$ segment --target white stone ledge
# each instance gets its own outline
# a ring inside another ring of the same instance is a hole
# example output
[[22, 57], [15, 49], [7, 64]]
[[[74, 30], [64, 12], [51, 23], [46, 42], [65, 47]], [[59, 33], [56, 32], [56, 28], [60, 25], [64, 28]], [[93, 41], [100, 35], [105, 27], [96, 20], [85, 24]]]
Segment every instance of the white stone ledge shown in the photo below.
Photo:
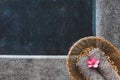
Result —
[[0, 55], [0, 58], [13, 58], [17, 59], [15, 58], [22, 59], [20, 58], [25, 59], [66, 59], [67, 56], [55, 55]]

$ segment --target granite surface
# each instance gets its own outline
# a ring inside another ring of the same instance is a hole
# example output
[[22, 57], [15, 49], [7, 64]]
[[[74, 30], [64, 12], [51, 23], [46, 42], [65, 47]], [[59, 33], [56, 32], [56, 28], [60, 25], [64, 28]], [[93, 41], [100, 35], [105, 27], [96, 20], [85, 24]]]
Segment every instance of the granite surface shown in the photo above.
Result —
[[92, 1], [90, 0], [0, 0], [0, 54], [28, 55], [38, 55], [62, 55], [67, 54], [68, 50], [73, 43], [82, 37], [92, 35]]
[[38, 59], [32, 58], [16, 58], [18, 57], [14, 58], [16, 57], [12, 58], [1, 58], [0, 56], [0, 80], [70, 80], [70, 78], [67, 71], [66, 66], [66, 59], [63, 55], [63, 57], [59, 57], [55, 56], [57, 57], [53, 56], [55, 57], [50, 58], [52, 57], [41, 58], [43, 57], [38, 58], [40, 57], [36, 58]]
[[[64, 42], [64, 39], [68, 40], [72, 37], [68, 36], [67, 31], [64, 31], [69, 29], [70, 33], [73, 33], [74, 33], [74, 31], [72, 32], [73, 28], [74, 25], [75, 29], [81, 30], [81, 27], [75, 27], [78, 25], [79, 26], [83, 23], [79, 23], [80, 20], [80, 12], [79, 12], [75, 14], [74, 15], [72, 10], [79, 9], [79, 5], [79, 0], [75, 0], [75, 2], [71, 1], [69, 2], [68, 0], [64, 1], [69, 5], [63, 7], [63, 6], [56, 7], [52, 5], [51, 1], [47, 3], [44, 2], [46, 0], [34, 0], [32, 4], [36, 4], [32, 8], [24, 8], [26, 4], [22, 2], [19, 0], [12, 0], [15, 3], [23, 4], [21, 5], [12, 5], [8, 3], [10, 0], [1, 0], [0, 3], [0, 8], [5, 8], [8, 10], [0, 9], [0, 28], [0, 32], [4, 35], [0, 35], [0, 44], [1, 52], [5, 45], [6, 46], [11, 46], [11, 48], [16, 50], [19, 49], [19, 46], [16, 47], [17, 40], [18, 42], [17, 46], [18, 45], [21, 45], [21, 44], [19, 44], [19, 39], [21, 39], [21, 40], [22, 46], [24, 46], [28, 54], [33, 54], [29, 53], [29, 49], [31, 49], [31, 53], [33, 47], [27, 47], [32, 45], [32, 46], [37, 44], [42, 36], [38, 35], [36, 36], [41, 36], [38, 38], [33, 36], [31, 32], [32, 28], [34, 31], [36, 35], [39, 31], [37, 33], [38, 28], [37, 27], [38, 26], [36, 23], [39, 23], [39, 17], [37, 21], [38, 22], [34, 22], [35, 18], [36, 17], [27, 17], [33, 15], [39, 15], [39, 12], [35, 14], [33, 10], [35, 9], [38, 10], [39, 8], [39, 2], [36, 1], [42, 1], [43, 3], [40, 4], [51, 4], [50, 6], [42, 6], [41, 11], [42, 9], [46, 11], [48, 10], [45, 10], [49, 7], [54, 7], [49, 11], [48, 12], [55, 18], [49, 19], [52, 17], [49, 16], [41, 15], [41, 19], [43, 17], [51, 17], [46, 19], [44, 19], [48, 21], [46, 22], [40, 22], [45, 24], [43, 25], [50, 25], [49, 29], [50, 31], [52, 25], [54, 25], [53, 30], [53, 33], [51, 29], [49, 36], [54, 34], [60, 39], [61, 43], [58, 44], [59, 40], [58, 39], [58, 43], [54, 38], [53, 36], [52, 40], [57, 42], [54, 45], [58, 45], [62, 47], [61, 50], [65, 46], [70, 43], [68, 43]], [[44, 59], [41, 55], [41, 58], [24, 57], [20, 58], [20, 57], [21, 56], [12, 58], [14, 57], [6, 56], [8, 57], [0, 57], [0, 80], [70, 80], [66, 67], [66, 57], [62, 57], [56, 56], [52, 57], [44, 57]], [[110, 0], [112, 1], [106, 0], [96, 0], [96, 35], [99, 36], [103, 37], [108, 40], [115, 44], [118, 48], [120, 48], [119, 41], [120, 43], [120, 38], [119, 40], [120, 34], [120, 26], [119, 28], [120, 22], [120, 1], [118, 0]], [[56, 23], [56, 18], [60, 18], [61, 17], [56, 17], [57, 15], [61, 15], [67, 11], [63, 10], [65, 9], [69, 9], [67, 12], [69, 12], [69, 16], [67, 16], [66, 17], [70, 17], [70, 18], [61, 18], [60, 23], [58, 20], [58, 24], [54, 24], [55, 21]], [[57, 36], [58, 33], [56, 35], [54, 31], [60, 30], [64, 28], [62, 32], [66, 34], [64, 38], [59, 36], [63, 36], [63, 35]], [[42, 34], [47, 35], [46, 31], [46, 27], [43, 27], [42, 32], [43, 30]], [[57, 3], [59, 1], [60, 1], [61, 5], [65, 5], [62, 1], [64, 0], [52, 0]], [[24, 25], [23, 27], [23, 23], [31, 23], [31, 24], [26, 24], [28, 31], [26, 31]], [[58, 10], [55, 15], [51, 12], [55, 10], [53, 9]], [[43, 38], [43, 44], [41, 41], [41, 45], [48, 44], [44, 42], [45, 38]], [[46, 46], [42, 46], [40, 50], [42, 55], [42, 51], [45, 52], [42, 49]], [[70, 21], [64, 23], [63, 19], [66, 19]], [[32, 40], [36, 40], [34, 44], [30, 44]], [[75, 8], [69, 4], [74, 4], [77, 8]], [[27, 11], [29, 12], [30, 9], [32, 13], [33, 14], [28, 14]], [[76, 16], [75, 19], [71, 18], [70, 15], [71, 16]], [[20, 12], [21, 8], [26, 12]], [[27, 37], [30, 33], [33, 37]], [[72, 38], [73, 42], [75, 41], [73, 40], [80, 38], [80, 37], [73, 39], [73, 36]], [[2, 17], [1, 14], [3, 15], [3, 11], [5, 16], [7, 17]], [[21, 31], [24, 36], [22, 36], [22, 38], [20, 37], [21, 33]], [[15, 8], [12, 10], [9, 7], [10, 6]], [[5, 20], [10, 24], [5, 24], [7, 23], [3, 21]], [[80, 35], [78, 34], [74, 34], [71, 36]], [[47, 12], [42, 12], [43, 14], [47, 14]], [[22, 16], [21, 14], [26, 14], [26, 16]], [[4, 30], [8, 32], [9, 33], [2, 33], [5, 31]], [[48, 47], [51, 47], [52, 44], [49, 44]], [[61, 25], [57, 28], [54, 26]], [[4, 53], [8, 54], [9, 50]], [[23, 0], [27, 3], [28, 3], [27, 0]], [[83, 34], [86, 34], [83, 29]], [[59, 44], [64, 43], [64, 46]], [[32, 3], [30, 3], [26, 6], [28, 6]], [[13, 11], [17, 9], [17, 12]], [[33, 24], [31, 22], [31, 20], [33, 20]], [[33, 28], [32, 24], [33, 25], [36, 26]], [[5, 29], [6, 26], [9, 29]], [[72, 43], [72, 40], [68, 42]], [[13, 6], [18, 6], [16, 8]], [[68, 8], [66, 7], [71, 7], [70, 9]], [[84, 19], [85, 18], [81, 18], [81, 20]], [[66, 24], [68, 23], [73, 23], [71, 24]], [[23, 37], [26, 39], [24, 41]], [[1, 25], [5, 25], [4, 27], [2, 26]], [[9, 15], [7, 14], [9, 11]], [[71, 21], [75, 20], [75, 22]], [[50, 41], [48, 40], [48, 42], [52, 42]], [[30, 41], [30, 43], [28, 42], [26, 41]], [[39, 47], [40, 45], [36, 45]], [[85, 0], [82, 2], [84, 3]], [[66, 27], [64, 26], [69, 25]], [[36, 47], [34, 50], [37, 49]], [[20, 53], [17, 54], [21, 54], [21, 51]], [[17, 26], [17, 27], [14, 26], [18, 25]], [[46, 38], [49, 39], [49, 38], [50, 37]], [[24, 43], [22, 43], [23, 40]], [[87, 19], [86, 17], [85, 20]], [[15, 24], [18, 23], [20, 24]], [[89, 24], [84, 24], [87, 25]], [[60, 27], [63, 26], [65, 27]], [[14, 53], [9, 53], [12, 54]]]
[[96, 35], [99, 36], [103, 37], [111, 42], [120, 49], [120, 1], [118, 0], [109, 0], [111, 1], [107, 0], [96, 0]]

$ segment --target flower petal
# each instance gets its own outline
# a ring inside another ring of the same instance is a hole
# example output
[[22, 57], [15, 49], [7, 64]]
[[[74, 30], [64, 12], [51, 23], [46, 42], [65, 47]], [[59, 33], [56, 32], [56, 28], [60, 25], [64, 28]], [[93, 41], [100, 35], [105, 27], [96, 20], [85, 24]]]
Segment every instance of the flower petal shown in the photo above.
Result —
[[98, 59], [95, 63], [95, 64], [99, 64], [100, 62]]
[[94, 64], [94, 66], [92, 67], [97, 68], [98, 66], [98, 64]]
[[94, 58], [91, 58], [92, 63], [93, 62], [96, 62], [97, 60], [97, 59], [93, 57]]
[[88, 64], [92, 64], [91, 60], [88, 60], [87, 62]]
[[97, 68], [100, 62], [99, 60], [94, 57], [91, 58], [87, 61], [88, 65], [89, 68], [94, 67], [92, 68]]
[[93, 65], [88, 65], [89, 68], [93, 67]]

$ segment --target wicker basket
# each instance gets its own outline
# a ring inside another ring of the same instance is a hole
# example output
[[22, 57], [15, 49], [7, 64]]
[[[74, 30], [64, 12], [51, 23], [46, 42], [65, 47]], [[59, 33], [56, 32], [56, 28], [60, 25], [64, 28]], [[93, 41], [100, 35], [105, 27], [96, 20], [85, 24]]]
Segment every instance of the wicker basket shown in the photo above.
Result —
[[78, 67], [76, 67], [76, 64], [79, 59], [79, 56], [89, 52], [90, 51], [94, 48], [98, 48], [102, 50], [105, 54], [107, 56], [109, 56], [111, 61], [114, 62], [114, 66], [116, 66], [118, 71], [119, 76], [120, 74], [120, 53], [118, 49], [112, 44], [108, 41], [102, 38], [93, 36], [89, 36], [91, 37], [86, 37], [79, 40], [70, 48], [68, 55], [66, 64], [67, 66], [68, 71], [72, 79], [73, 80], [87, 80], [87, 79], [82, 73], [79, 69], [78, 71]]

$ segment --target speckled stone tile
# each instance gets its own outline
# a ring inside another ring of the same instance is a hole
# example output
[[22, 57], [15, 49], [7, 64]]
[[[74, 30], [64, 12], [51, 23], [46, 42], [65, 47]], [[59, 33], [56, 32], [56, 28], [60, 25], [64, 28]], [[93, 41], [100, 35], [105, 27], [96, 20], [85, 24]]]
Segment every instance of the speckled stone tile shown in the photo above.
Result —
[[83, 37], [92, 35], [93, 34], [92, 29], [92, 0], [0, 0], [0, 54], [5, 55], [53, 55], [65, 55], [67, 54], [70, 47], [74, 42]]
[[115, 45], [120, 49], [120, 43], [119, 45], [120, 41], [120, 0], [96, 0], [96, 35], [99, 36], [103, 37], [111, 42]]
[[22, 59], [18, 58], [20, 59], [14, 58], [0, 58], [0, 80], [70, 80], [70, 78], [67, 71], [66, 66], [66, 59], [64, 58], [55, 58], [53, 59], [52, 57], [52, 59], [48, 57], [47, 59], [42, 59], [44, 58], [38, 59], [27, 59], [23, 58], [25, 59], [20, 58]]

